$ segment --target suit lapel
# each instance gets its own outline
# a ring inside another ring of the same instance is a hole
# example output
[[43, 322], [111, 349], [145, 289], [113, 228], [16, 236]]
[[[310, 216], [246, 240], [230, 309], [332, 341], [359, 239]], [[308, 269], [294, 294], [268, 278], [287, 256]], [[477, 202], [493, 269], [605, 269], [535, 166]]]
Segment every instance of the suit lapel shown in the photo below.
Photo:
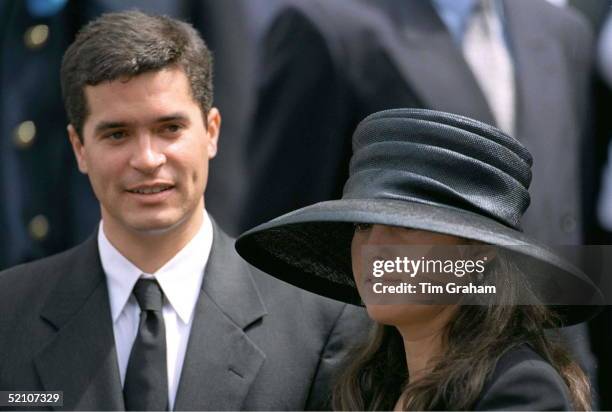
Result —
[[117, 362], [108, 295], [104, 274], [99, 259], [96, 236], [94, 235], [74, 252], [76, 259], [73, 266], [66, 268], [66, 272], [48, 299], [41, 313], [41, 317], [58, 329], [53, 338], [35, 359], [36, 368], [45, 390], [60, 390], [64, 392], [64, 409], [91, 410], [111, 410], [124, 409], [123, 399]]
[[386, 42], [391, 57], [401, 69], [402, 74], [420, 98], [425, 107], [465, 115], [495, 125], [494, 118], [485, 98], [459, 48], [454, 42], [445, 25], [429, 1], [411, 0], [405, 3], [405, 7], [397, 7], [396, 0], [385, 0], [380, 4], [387, 9], [387, 14], [394, 23], [394, 27]]
[[266, 311], [246, 264], [238, 257], [233, 247], [233, 241], [218, 228], [213, 221], [213, 245], [205, 272], [201, 293], [197, 304], [175, 404], [175, 410], [227, 409], [236, 410], [240, 409], [251, 385], [265, 360], [265, 355], [249, 338], [243, 330], [266, 315]]

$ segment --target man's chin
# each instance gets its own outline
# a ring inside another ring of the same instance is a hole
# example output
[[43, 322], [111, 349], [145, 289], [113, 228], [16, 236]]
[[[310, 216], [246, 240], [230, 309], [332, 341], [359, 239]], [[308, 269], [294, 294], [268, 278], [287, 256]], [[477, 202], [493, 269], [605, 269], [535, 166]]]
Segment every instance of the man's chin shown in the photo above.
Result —
[[159, 225], [161, 226], [141, 227], [137, 227], [133, 228], [134, 232], [135, 232], [141, 235], [147, 235], [154, 236], [163, 235], [169, 233], [177, 226], [173, 225], [165, 225], [167, 226]]
[[112, 225], [119, 231], [130, 232], [134, 235], [139, 236], [162, 236], [174, 232], [187, 231], [192, 233], [191, 225], [195, 224], [201, 220], [196, 216], [197, 208], [193, 213], [180, 208], [166, 208], [163, 210], [131, 210], [120, 213], [112, 214], [103, 212], [103, 219], [109, 223], [114, 222]]
[[141, 219], [132, 222], [129, 225], [133, 231], [141, 235], [147, 235], [154, 236], [166, 234], [174, 230], [182, 224], [185, 219], [155, 218], [151, 218], [145, 220]]

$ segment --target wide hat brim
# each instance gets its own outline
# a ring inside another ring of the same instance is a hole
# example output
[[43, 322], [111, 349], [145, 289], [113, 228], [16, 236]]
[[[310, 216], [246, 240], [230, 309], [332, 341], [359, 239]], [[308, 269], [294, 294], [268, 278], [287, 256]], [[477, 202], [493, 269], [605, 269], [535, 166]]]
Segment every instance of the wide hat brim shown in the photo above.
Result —
[[[368, 223], [417, 229], [455, 236], [505, 248], [521, 257], [521, 261], [526, 267], [530, 281], [534, 282], [537, 288], [545, 288], [550, 295], [572, 295], [573, 305], [561, 303], [563, 299], [549, 305], [565, 326], [588, 320], [598, 312], [603, 301], [602, 293], [581, 270], [548, 248], [520, 232], [479, 214], [447, 206], [401, 200], [371, 199], [342, 199], [318, 203], [287, 214], [260, 225], [242, 234], [236, 242], [236, 249], [243, 258], [259, 269], [279, 279], [311, 292], [340, 301], [358, 305], [362, 304], [353, 279], [350, 248], [355, 223]], [[547, 274], [542, 279], [538, 274]]]

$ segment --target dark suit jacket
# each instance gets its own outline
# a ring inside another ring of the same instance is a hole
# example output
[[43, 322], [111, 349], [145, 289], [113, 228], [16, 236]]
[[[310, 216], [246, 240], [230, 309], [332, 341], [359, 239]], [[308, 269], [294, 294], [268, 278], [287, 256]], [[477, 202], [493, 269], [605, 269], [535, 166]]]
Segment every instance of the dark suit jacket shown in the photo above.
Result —
[[479, 399], [474, 406], [473, 410], [524, 411], [547, 411], [574, 410], [569, 395], [567, 386], [556, 370], [529, 346], [525, 344], [511, 350], [501, 357], [491, 377], [486, 381], [485, 386]]
[[[429, 0], [307, 0], [288, 3], [278, 14], [263, 43], [262, 76], [254, 127], [247, 147], [250, 171], [245, 177], [249, 191], [242, 205], [241, 230], [299, 207], [325, 200], [339, 198], [346, 180], [351, 149], [351, 136], [357, 123], [372, 112], [397, 107], [417, 107], [434, 109], [465, 115], [491, 124], [495, 123], [492, 113], [468, 65]], [[517, 104], [517, 137], [534, 155], [531, 205], [522, 222], [526, 232], [552, 245], [578, 243], [581, 239], [581, 153], [587, 124], [588, 82], [591, 66], [592, 34], [586, 21], [574, 11], [554, 6], [543, 0], [503, 0], [508, 39], [516, 70]]]
[[[279, 281], [247, 265], [234, 251], [233, 241], [215, 226], [213, 244], [195, 314], [175, 403], [175, 410], [262, 410], [295, 410], [324, 408], [331, 386], [330, 379], [349, 342], [366, 330], [369, 323], [362, 311], [303, 291]], [[62, 254], [0, 272], [0, 390], [59, 390], [64, 392], [64, 409], [91, 410], [122, 410], [124, 406], [117, 362], [106, 282], [99, 259], [96, 236]]]

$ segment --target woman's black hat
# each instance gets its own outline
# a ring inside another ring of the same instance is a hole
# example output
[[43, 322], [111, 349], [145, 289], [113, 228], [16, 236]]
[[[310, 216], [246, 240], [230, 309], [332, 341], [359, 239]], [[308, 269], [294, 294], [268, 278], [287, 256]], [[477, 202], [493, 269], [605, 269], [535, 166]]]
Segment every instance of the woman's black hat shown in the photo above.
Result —
[[[494, 127], [465, 117], [436, 111], [417, 109], [393, 109], [372, 114], [360, 123], [353, 136], [353, 151], [348, 178], [341, 199], [319, 203], [294, 211], [251, 229], [238, 238], [236, 245], [238, 253], [256, 267], [276, 277], [306, 290], [341, 301], [357, 304], [361, 301], [352, 277], [350, 246], [355, 223], [381, 224], [436, 232], [504, 247], [520, 256], [530, 276], [546, 275], [552, 293], [563, 295], [550, 300], [566, 324], [578, 323], [593, 315], [601, 298], [600, 292], [584, 273], [548, 248], [522, 233], [520, 219], [530, 203], [528, 188], [531, 180], [532, 156], [521, 143]], [[567, 296], [572, 296], [572, 302], [580, 302], [580, 306], [563, 306]], [[549, 287], [544, 283], [540, 278], [540, 287]]]

